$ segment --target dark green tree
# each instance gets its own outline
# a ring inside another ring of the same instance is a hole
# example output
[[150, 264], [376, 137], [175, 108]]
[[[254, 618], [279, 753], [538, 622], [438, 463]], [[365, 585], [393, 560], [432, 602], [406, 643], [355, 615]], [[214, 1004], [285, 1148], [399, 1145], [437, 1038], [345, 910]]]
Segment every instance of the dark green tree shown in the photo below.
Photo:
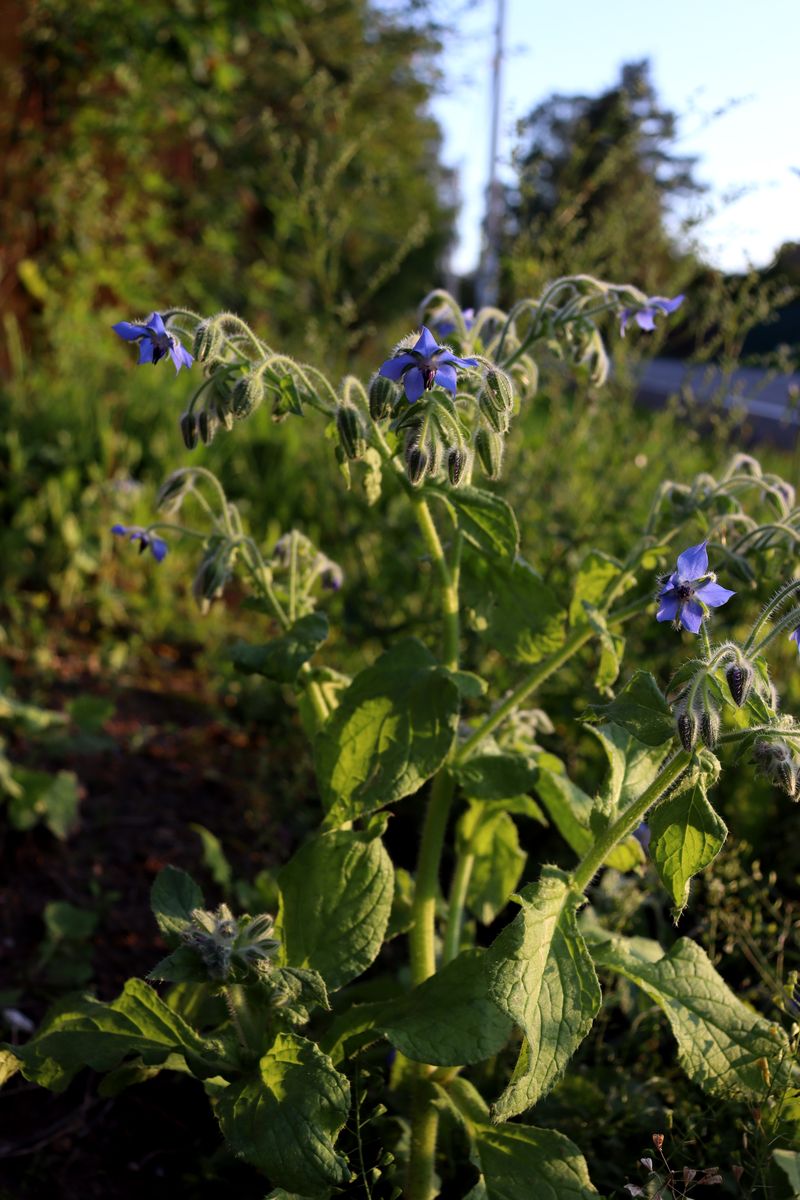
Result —
[[581, 271], [615, 279], [629, 279], [646, 291], [662, 293], [668, 283], [685, 272], [687, 252], [676, 236], [672, 217], [674, 200], [698, 195], [703, 189], [694, 176], [696, 159], [676, 154], [677, 116], [661, 106], [651, 78], [648, 61], [624, 65], [618, 83], [598, 96], [553, 94], [521, 121], [516, 157], [517, 185], [508, 195], [504, 249], [504, 289], [506, 297], [533, 294], [551, 277]]

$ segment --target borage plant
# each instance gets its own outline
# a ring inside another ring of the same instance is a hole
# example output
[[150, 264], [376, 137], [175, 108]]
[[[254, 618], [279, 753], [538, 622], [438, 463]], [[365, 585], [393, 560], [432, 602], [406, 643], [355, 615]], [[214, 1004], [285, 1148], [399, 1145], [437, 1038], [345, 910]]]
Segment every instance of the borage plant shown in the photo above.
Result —
[[[447, 292], [433, 292], [421, 306], [421, 329], [402, 341], [365, 386], [350, 375], [336, 388], [321, 372], [275, 351], [232, 313], [204, 319], [177, 309], [116, 330], [140, 345], [140, 362], [191, 364], [180, 335], [190, 336], [204, 376], [179, 424], [189, 450], [269, 404], [275, 419], [323, 417], [345, 478], [361, 473], [370, 504], [387, 488], [405, 497], [439, 586], [442, 633], [440, 648], [410, 638], [389, 645], [351, 679], [323, 660], [329, 628], [320, 598], [343, 583], [340, 567], [296, 529], [265, 550], [209, 469], [188, 465], [169, 475], [158, 496], [163, 517], [150, 527], [114, 527], [160, 561], [178, 534], [200, 543], [193, 594], [206, 609], [237, 572], [253, 589], [249, 607], [265, 617], [266, 639], [233, 647], [236, 666], [293, 688], [313, 750], [322, 810], [321, 828], [280, 871], [278, 913], [249, 915], [209, 908], [191, 877], [167, 867], [153, 884], [152, 908], [169, 952], [145, 981], [133, 979], [111, 1004], [89, 998], [58, 1008], [26, 1045], [6, 1051], [6, 1069], [58, 1091], [85, 1065], [106, 1073], [105, 1095], [162, 1070], [186, 1071], [202, 1081], [229, 1146], [267, 1177], [274, 1197], [355, 1194], [428, 1200], [443, 1185], [450, 1196], [575, 1199], [597, 1195], [580, 1149], [559, 1132], [521, 1120], [560, 1080], [603, 1004], [599, 977], [622, 976], [665, 1013], [688, 1077], [713, 1095], [749, 1101], [768, 1125], [793, 1085], [791, 1001], [784, 1030], [734, 996], [699, 945], [683, 936], [668, 946], [608, 929], [591, 900], [599, 871], [641, 872], [648, 854], [677, 914], [686, 906], [691, 878], [718, 855], [727, 829], [707, 797], [725, 763], [751, 761], [792, 798], [797, 797], [800, 726], [779, 708], [766, 654], [788, 637], [800, 640], [800, 581], [792, 577], [800, 520], [792, 487], [741, 454], [722, 476], [659, 485], [646, 526], [622, 562], [596, 549], [583, 557], [569, 597], [557, 596], [520, 552], [520, 534], [510, 506], [475, 480], [498, 480], [512, 418], [537, 392], [537, 357], [558, 355], [602, 384], [608, 361], [597, 321], [610, 314], [646, 329], [678, 304], [579, 275], [554, 282], [539, 301], [465, 315]], [[608, 768], [599, 790], [583, 790], [592, 774], [573, 753], [573, 775], [544, 742], [554, 732], [545, 711], [523, 706], [577, 656], [595, 680], [580, 728], [595, 737]], [[657, 620], [668, 639], [667, 621], [691, 635], [693, 656], [679, 667], [666, 693], [640, 663], [619, 687], [627, 625]], [[390, 807], [420, 792], [426, 798], [416, 874], [395, 869], [383, 842]], [[517, 821], [554, 825], [576, 862], [571, 871], [542, 863], [524, 876]], [[743, 637], [719, 636], [718, 626], [768, 575], [787, 577]], [[485, 672], [500, 654], [517, 674], [511, 691], [493, 699]], [[460, 1166], [440, 1186], [445, 1137]], [[511, 903], [518, 909], [496, 936], [482, 933]], [[408, 934], [408, 966], [388, 942]]]

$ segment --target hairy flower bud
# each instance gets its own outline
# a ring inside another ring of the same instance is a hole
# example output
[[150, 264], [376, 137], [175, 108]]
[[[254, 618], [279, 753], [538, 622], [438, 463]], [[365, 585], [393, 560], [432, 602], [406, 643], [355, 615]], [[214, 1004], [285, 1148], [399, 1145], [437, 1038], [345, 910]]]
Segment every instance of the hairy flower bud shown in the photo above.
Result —
[[698, 733], [698, 723], [696, 715], [692, 711], [684, 710], [676, 717], [676, 725], [678, 734], [681, 742], [684, 748], [687, 752], [692, 750], [696, 742]]
[[186, 411], [181, 415], [179, 423], [182, 437], [185, 445], [188, 450], [192, 450], [196, 447], [198, 439], [198, 428], [197, 419], [192, 412]]
[[204, 362], [218, 351], [223, 337], [217, 323], [207, 320], [203, 320], [196, 327], [194, 336], [193, 351], [194, 357], [200, 362]]
[[476, 433], [474, 441], [475, 450], [485, 474], [491, 480], [496, 480], [500, 477], [503, 452], [503, 444], [501, 436], [495, 431], [481, 427]]
[[388, 416], [399, 394], [399, 390], [393, 382], [388, 379], [376, 374], [371, 379], [368, 388], [369, 411], [372, 419], [377, 422], [382, 420]]
[[740, 707], [747, 701], [753, 682], [753, 669], [747, 664], [732, 663], [726, 670], [726, 678], [730, 692], [735, 704]]
[[251, 415], [261, 403], [264, 397], [264, 387], [263, 376], [259, 373], [246, 375], [238, 380], [233, 390], [231, 401], [233, 415], [238, 420], [245, 419]]
[[212, 601], [222, 596], [225, 584], [230, 576], [229, 558], [224, 552], [220, 552], [218, 545], [208, 548], [201, 562], [192, 585], [192, 594], [202, 614], [207, 615]]
[[716, 709], [710, 707], [701, 713], [700, 724], [700, 735], [703, 742], [709, 749], [713, 750], [717, 744], [719, 736], [720, 726], [720, 719]]
[[464, 470], [468, 460], [466, 452], [459, 448], [451, 448], [448, 453], [447, 460], [447, 467], [449, 480], [452, 486], [457, 487], [462, 479]]
[[360, 459], [366, 451], [367, 446], [358, 412], [353, 406], [343, 404], [338, 407], [336, 415], [336, 425], [341, 446], [348, 458], [353, 459]]
[[485, 378], [485, 393], [498, 412], [510, 413], [513, 408], [513, 384], [511, 379], [503, 372], [496, 368], [489, 371]]
[[215, 412], [205, 408], [199, 415], [197, 419], [197, 423], [200, 439], [206, 447], [212, 443], [219, 427], [219, 420]]
[[490, 427], [499, 434], [507, 433], [510, 426], [510, 421], [508, 412], [505, 408], [497, 409], [493, 398], [485, 389], [480, 395], [478, 401], [479, 410]]
[[413, 444], [406, 454], [406, 470], [407, 476], [411, 484], [415, 486], [419, 484], [426, 472], [429, 462], [429, 455], [418, 444]]
[[179, 511], [184, 497], [190, 486], [190, 481], [185, 471], [174, 471], [166, 478], [159, 489], [156, 498], [156, 508], [169, 515], [173, 515]]

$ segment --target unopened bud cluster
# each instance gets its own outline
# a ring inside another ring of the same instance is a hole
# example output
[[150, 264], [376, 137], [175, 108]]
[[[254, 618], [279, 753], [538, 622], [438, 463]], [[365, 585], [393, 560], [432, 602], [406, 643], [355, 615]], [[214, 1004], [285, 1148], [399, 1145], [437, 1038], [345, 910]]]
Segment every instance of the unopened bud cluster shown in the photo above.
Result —
[[795, 759], [792, 750], [785, 740], [778, 738], [756, 740], [753, 749], [754, 761], [760, 773], [773, 784], [785, 791], [790, 798], [797, 800], [800, 793], [800, 766]]
[[246, 915], [236, 918], [226, 904], [222, 904], [214, 911], [195, 909], [191, 912], [192, 926], [182, 934], [183, 942], [199, 954], [211, 978], [221, 980], [229, 979], [234, 967], [251, 968], [260, 974], [270, 971], [270, 961], [281, 943], [272, 937], [273, 918], [265, 913], [252, 918]]

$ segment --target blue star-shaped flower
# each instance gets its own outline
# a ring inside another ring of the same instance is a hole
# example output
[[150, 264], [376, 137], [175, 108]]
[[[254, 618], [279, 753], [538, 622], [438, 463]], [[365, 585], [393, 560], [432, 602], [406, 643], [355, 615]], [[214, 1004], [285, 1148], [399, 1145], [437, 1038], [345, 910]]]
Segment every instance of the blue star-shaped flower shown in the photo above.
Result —
[[455, 394], [457, 387], [456, 367], [474, 367], [479, 364], [475, 358], [458, 358], [446, 347], [439, 344], [428, 328], [423, 326], [420, 337], [412, 348], [401, 351], [382, 365], [378, 374], [395, 382], [403, 382], [407, 398], [412, 403], [418, 400], [424, 392], [437, 385]]
[[138, 364], [156, 363], [169, 354], [176, 368], [176, 373], [184, 366], [189, 369], [193, 362], [193, 357], [183, 346], [177, 337], [166, 329], [161, 313], [153, 312], [143, 324], [120, 322], [111, 327], [124, 340], [139, 342], [139, 353]]
[[723, 606], [736, 593], [717, 584], [714, 573], [708, 571], [707, 541], [686, 549], [678, 558], [676, 569], [669, 577], [658, 594], [659, 606], [656, 619], [661, 622], [671, 621], [697, 635], [709, 608]]
[[798, 651], [800, 651], [800, 626], [799, 624], [789, 636], [789, 640], [794, 641], [798, 647]]
[[128, 527], [118, 524], [112, 527], [111, 532], [118, 536], [125, 536], [131, 541], [139, 540], [140, 544], [140, 554], [149, 548], [156, 561], [160, 563], [165, 557], [168, 552], [168, 545], [162, 538], [158, 537], [139, 526], [132, 526]]
[[684, 301], [685, 296], [681, 294], [673, 299], [662, 297], [652, 297], [647, 299], [646, 306], [638, 310], [630, 308], [624, 309], [620, 316], [620, 332], [624, 337], [629, 319], [632, 317], [643, 331], [653, 331], [655, 327], [655, 317], [658, 312], [670, 314], [676, 311]]

